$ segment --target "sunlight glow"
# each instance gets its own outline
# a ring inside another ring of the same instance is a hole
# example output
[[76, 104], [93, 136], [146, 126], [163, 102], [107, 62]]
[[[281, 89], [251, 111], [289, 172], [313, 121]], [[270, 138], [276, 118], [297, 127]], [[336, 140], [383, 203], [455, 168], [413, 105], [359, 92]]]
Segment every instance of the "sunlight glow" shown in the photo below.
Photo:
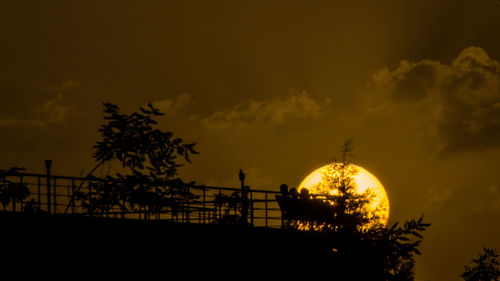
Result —
[[[389, 200], [386, 192], [383, 186], [375, 176], [362, 167], [350, 164], [355, 172], [353, 176], [354, 186], [357, 193], [362, 193], [369, 190], [374, 196], [368, 206], [369, 210], [375, 213], [379, 218], [378, 222], [385, 226], [387, 225], [389, 217]], [[321, 184], [323, 180], [323, 176], [327, 171], [331, 170], [332, 165], [338, 165], [336, 164], [329, 164], [314, 171], [303, 180], [298, 189], [299, 193], [302, 188], [305, 188], [309, 190], [310, 194], [317, 194], [322, 191], [317, 190], [317, 186]], [[334, 189], [328, 191], [330, 195], [334, 195], [338, 193], [338, 190]]]

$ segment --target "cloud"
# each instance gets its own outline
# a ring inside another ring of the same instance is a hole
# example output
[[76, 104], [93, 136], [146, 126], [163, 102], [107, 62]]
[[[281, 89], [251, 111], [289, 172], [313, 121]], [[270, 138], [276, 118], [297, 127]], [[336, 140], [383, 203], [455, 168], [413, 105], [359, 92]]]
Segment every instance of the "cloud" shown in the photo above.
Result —
[[58, 85], [57, 84], [57, 88], [61, 91], [66, 91], [71, 89], [78, 88], [81, 86], [81, 82], [77, 80], [68, 80], [63, 82]]
[[382, 69], [374, 75], [373, 82], [369, 85], [368, 90], [372, 102], [370, 110], [375, 111], [392, 110], [397, 107], [415, 114], [415, 120], [420, 120], [424, 129], [434, 136], [440, 153], [445, 154], [460, 151], [483, 149], [498, 145], [500, 140], [500, 67], [498, 62], [490, 58], [483, 49], [476, 47], [465, 48], [449, 65], [437, 61], [423, 60], [414, 64], [403, 60], [395, 70]]
[[72, 107], [68, 105], [63, 104], [63, 94], [59, 93], [56, 97], [45, 101], [41, 104], [41, 106], [37, 108], [38, 114], [41, 118], [41, 121], [47, 123], [54, 123], [63, 121], [68, 115]]
[[162, 112], [168, 115], [174, 115], [178, 113], [182, 110], [186, 108], [187, 105], [191, 103], [192, 99], [190, 95], [185, 93], [180, 95], [174, 101], [167, 99], [165, 99], [153, 102], [153, 106], [157, 108]]
[[[0, 120], [0, 127], [18, 126], [22, 126], [24, 125], [45, 128], [50, 125], [64, 122], [71, 114], [75, 114], [79, 111], [76, 106], [66, 104], [64, 100], [65, 93], [61, 92], [49, 99], [42, 101], [42, 103], [31, 107], [26, 108], [22, 111], [19, 112], [19, 116], [15, 117], [5, 117]], [[71, 80], [60, 84], [56, 87], [61, 90], [67, 90], [80, 86], [79, 82]]]
[[493, 212], [497, 213], [500, 209], [500, 190], [499, 186], [495, 184], [489, 185], [481, 185], [476, 188], [475, 193], [479, 196], [475, 198], [469, 197], [467, 199], [469, 204], [471, 205], [469, 209], [470, 212], [484, 216], [486, 214]]
[[427, 199], [426, 206], [432, 208], [441, 209], [448, 200], [452, 197], [453, 193], [451, 189], [447, 188], [432, 188], [427, 190]]
[[294, 119], [319, 118], [323, 115], [321, 106], [304, 91], [292, 91], [292, 95], [285, 99], [275, 98], [271, 100], [263, 101], [254, 101], [244, 104], [236, 104], [233, 108], [221, 111], [217, 111], [210, 116], [201, 120], [202, 125], [207, 128], [212, 129], [241, 128], [243, 127], [282, 124], [287, 121]]
[[481, 212], [494, 210], [492, 211], [498, 211], [500, 208], [500, 189], [498, 185], [492, 184], [494, 185], [489, 185], [483, 194], [483, 197], [481, 201], [477, 207], [476, 205], [475, 211]]
[[39, 127], [44, 128], [50, 125], [64, 122], [71, 114], [76, 114], [78, 111], [76, 107], [72, 105], [68, 105], [64, 103], [64, 93], [60, 93], [53, 98], [44, 101], [33, 109], [34, 118], [30, 119], [18, 120], [18, 124], [19, 123], [27, 125], [31, 125]]

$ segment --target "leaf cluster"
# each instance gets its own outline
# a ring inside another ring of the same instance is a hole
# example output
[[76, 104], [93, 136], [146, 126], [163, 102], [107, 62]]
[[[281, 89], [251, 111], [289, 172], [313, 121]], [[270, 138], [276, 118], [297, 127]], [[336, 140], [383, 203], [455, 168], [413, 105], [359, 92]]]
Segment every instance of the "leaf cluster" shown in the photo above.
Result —
[[431, 224], [424, 222], [423, 217], [407, 221], [402, 224], [396, 223], [387, 228], [379, 223], [378, 210], [370, 210], [368, 205], [375, 196], [368, 191], [359, 195], [354, 180], [358, 170], [346, 160], [352, 151], [352, 140], [348, 140], [344, 144], [341, 163], [328, 166], [320, 183], [312, 188], [312, 199], [301, 191], [301, 196], [291, 194], [289, 198], [277, 197], [284, 214], [290, 216], [288, 223], [297, 228], [318, 232], [328, 238], [326, 244], [330, 250], [335, 280], [382, 280], [387, 281], [414, 280], [414, 256], [421, 254], [419, 248], [423, 239], [422, 234]]
[[220, 217], [215, 223], [226, 224], [239, 224], [241, 221], [241, 216], [242, 200], [240, 192], [234, 192], [230, 194], [216, 194], [214, 203], [217, 208], [224, 212]]
[[135, 112], [131, 114], [120, 114], [118, 106], [108, 103], [104, 103], [104, 118], [108, 122], [99, 129], [102, 139], [96, 143], [94, 157], [98, 161], [103, 161], [116, 160], [120, 161], [123, 167], [132, 170], [147, 170], [153, 176], [164, 176], [168, 178], [177, 176], [177, 168], [183, 165], [176, 160], [177, 156], [181, 156], [189, 163], [191, 163], [190, 154], [199, 154], [194, 149], [195, 143], [184, 143], [182, 138], [178, 138], [174, 137], [172, 132], [165, 132], [155, 127], [158, 123], [154, 118], [164, 115], [149, 102], [147, 108], [139, 108], [140, 112]]
[[422, 234], [431, 224], [423, 222], [423, 217], [418, 219], [406, 221], [403, 225], [397, 223], [388, 228], [382, 227], [376, 227], [363, 231], [343, 231], [327, 233], [329, 240], [329, 247], [333, 249], [332, 258], [333, 273], [337, 280], [373, 280], [396, 281], [409, 281], [414, 280], [414, 255], [420, 255], [419, 247], [422, 241]]
[[376, 210], [370, 210], [367, 206], [375, 196], [368, 190], [360, 194], [356, 189], [354, 178], [358, 171], [354, 166], [347, 162], [342, 162], [337, 164], [329, 165], [323, 173], [321, 182], [312, 187], [313, 199], [306, 205], [312, 205], [308, 208], [311, 210], [315, 209], [322, 212], [313, 218], [306, 221], [299, 222], [298, 225], [311, 225], [304, 229], [327, 231], [338, 231], [343, 230], [360, 231], [364, 229], [368, 226], [372, 227], [376, 225], [379, 218], [377, 214]]
[[483, 248], [483, 253], [479, 254], [477, 257], [472, 260], [472, 265], [465, 266], [465, 269], [461, 276], [465, 281], [482, 281], [486, 280], [491, 281], [498, 281], [500, 276], [500, 264], [498, 258], [499, 257], [497, 251], [494, 249], [487, 248]]
[[15, 182], [8, 180], [8, 176], [15, 176], [19, 171], [23, 171], [25, 168], [13, 167], [8, 170], [0, 170], [0, 202], [5, 210], [7, 206], [12, 202], [18, 201], [22, 201], [29, 197], [31, 193], [30, 192], [26, 184], [19, 182]]
[[414, 255], [421, 255], [419, 248], [421, 244], [423, 237], [421, 233], [425, 231], [431, 224], [423, 221], [423, 217], [416, 220], [407, 220], [403, 225], [396, 223], [388, 228], [377, 228], [367, 231], [364, 235], [363, 240], [371, 241], [381, 256], [383, 256], [385, 273], [386, 280], [413, 280]]
[[176, 213], [182, 204], [194, 198], [187, 188], [194, 183], [184, 183], [178, 176], [178, 168], [184, 165], [179, 162], [178, 157], [191, 164], [190, 155], [199, 153], [194, 149], [195, 143], [184, 143], [183, 139], [175, 137], [172, 132], [162, 130], [157, 128], [157, 117], [164, 115], [150, 103], [146, 108], [140, 107], [138, 112], [134, 112], [130, 114], [121, 114], [118, 106], [110, 103], [104, 103], [104, 118], [107, 122], [99, 129], [102, 139], [94, 145], [95, 150], [94, 157], [101, 164], [107, 161], [117, 161], [129, 172], [125, 174], [108, 175], [104, 181], [92, 181], [88, 187], [88, 192], [79, 192], [77, 197], [89, 213], [97, 212], [102, 215], [108, 214], [113, 210], [119, 210], [121, 214], [136, 210], [143, 211], [147, 214], [159, 214], [164, 208], [170, 208], [172, 212]]
[[181, 209], [183, 204], [198, 197], [189, 192], [189, 188], [193, 183], [185, 183], [181, 180], [177, 178], [165, 180], [166, 179], [155, 179], [149, 176], [138, 173], [130, 175], [123, 175], [117, 172], [116, 176], [109, 176], [103, 181], [92, 181], [89, 187], [90, 192], [80, 192], [76, 195], [88, 213], [97, 214], [104, 216], [116, 211], [123, 215], [128, 212], [133, 212], [138, 210], [148, 215], [154, 214], [158, 215], [168, 207], [175, 216]]

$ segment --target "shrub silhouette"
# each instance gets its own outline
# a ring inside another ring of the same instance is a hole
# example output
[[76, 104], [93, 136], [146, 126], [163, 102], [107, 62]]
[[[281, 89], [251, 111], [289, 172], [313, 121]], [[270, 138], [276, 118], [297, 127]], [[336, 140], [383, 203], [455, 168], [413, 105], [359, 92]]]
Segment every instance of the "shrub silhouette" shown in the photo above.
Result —
[[24, 170], [24, 168], [13, 167], [8, 170], [0, 170], [0, 202], [2, 205], [5, 212], [8, 205], [12, 202], [14, 208], [16, 204], [16, 200], [21, 202], [28, 198], [31, 194], [28, 188], [25, 183], [19, 182], [14, 182], [6, 179], [7, 177], [16, 175], [17, 172]]
[[221, 213], [219, 218], [214, 221], [215, 223], [224, 224], [241, 224], [241, 217], [242, 199], [239, 192], [234, 192], [230, 195], [226, 194], [215, 194], [215, 207], [219, 209], [223, 214]]

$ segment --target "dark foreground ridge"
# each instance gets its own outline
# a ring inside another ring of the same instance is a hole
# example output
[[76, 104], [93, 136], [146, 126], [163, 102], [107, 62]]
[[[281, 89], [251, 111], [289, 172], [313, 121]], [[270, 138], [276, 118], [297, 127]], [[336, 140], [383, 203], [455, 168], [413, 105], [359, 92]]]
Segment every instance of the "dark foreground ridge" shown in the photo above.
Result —
[[123, 274], [130, 271], [142, 271], [146, 274], [153, 272], [168, 276], [189, 276], [193, 275], [226, 277], [237, 276], [265, 276], [270, 275], [290, 277], [303, 273], [309, 276], [320, 274], [316, 269], [326, 270], [329, 252], [321, 244], [321, 239], [318, 234], [256, 227], [245, 227], [237, 225], [195, 224], [183, 224], [164, 221], [153, 221], [129, 220], [71, 215], [44, 215], [2, 212], [0, 218], [2, 229], [3, 252], [8, 254], [17, 265], [25, 263], [28, 268], [32, 266], [46, 266], [55, 271], [62, 269], [88, 273], [97, 272], [111, 272], [115, 274]]

